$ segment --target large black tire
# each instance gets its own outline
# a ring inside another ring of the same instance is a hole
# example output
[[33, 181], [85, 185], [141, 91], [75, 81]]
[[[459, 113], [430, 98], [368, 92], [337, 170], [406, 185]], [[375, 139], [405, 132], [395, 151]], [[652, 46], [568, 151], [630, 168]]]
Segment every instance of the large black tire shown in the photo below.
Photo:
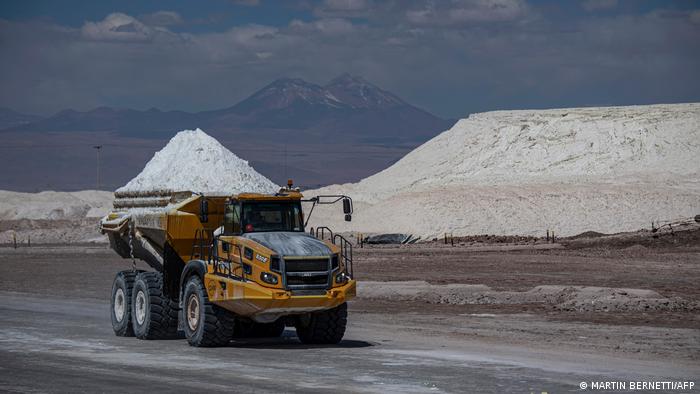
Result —
[[190, 345], [198, 347], [209, 347], [224, 346], [228, 344], [233, 336], [235, 323], [235, 316], [230, 312], [213, 304], [209, 301], [207, 293], [201, 280], [198, 276], [194, 275], [189, 277], [185, 285], [183, 298], [184, 302], [184, 308], [183, 313], [184, 319], [185, 335]]
[[344, 335], [347, 323], [347, 304], [343, 303], [337, 307], [329, 310], [311, 313], [307, 318], [300, 318], [296, 325], [297, 336], [303, 344], [336, 344], [340, 342]]
[[234, 338], [273, 338], [280, 337], [283, 333], [285, 329], [284, 320], [280, 319], [271, 323], [260, 323], [237, 320], [234, 331]]
[[111, 297], [110, 312], [112, 325], [115, 335], [123, 337], [133, 337], [134, 335], [131, 319], [132, 291], [137, 271], [122, 271], [117, 273], [113, 282]]
[[141, 272], [135, 277], [132, 295], [132, 321], [133, 331], [136, 337], [140, 339], [173, 339], [178, 338], [177, 326], [178, 318], [178, 303], [163, 294], [163, 287], [162, 274], [158, 272]]

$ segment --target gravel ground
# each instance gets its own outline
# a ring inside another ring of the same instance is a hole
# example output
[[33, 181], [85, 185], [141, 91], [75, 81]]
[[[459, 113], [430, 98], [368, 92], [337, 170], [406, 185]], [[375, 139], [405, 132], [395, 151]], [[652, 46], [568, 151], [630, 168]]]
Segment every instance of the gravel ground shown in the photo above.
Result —
[[[0, 246], [0, 299], [2, 306], [0, 363], [3, 367], [0, 388], [4, 391], [119, 391], [122, 376], [131, 376], [131, 389], [188, 391], [207, 386], [214, 391], [225, 391], [234, 380], [241, 391], [322, 391], [337, 387], [343, 391], [460, 392], [548, 391], [553, 392], [578, 391], [578, 381], [608, 379], [700, 379], [700, 326], [697, 310], [607, 311], [564, 309], [516, 293], [531, 293], [536, 286], [626, 288], [634, 293], [697, 302], [700, 298], [700, 247], [690, 242], [675, 246], [664, 245], [639, 247], [600, 245], [573, 249], [558, 245], [467, 245], [451, 247], [437, 243], [402, 246], [367, 247], [355, 250], [355, 273], [361, 284], [359, 297], [350, 303], [349, 334], [338, 349], [300, 347], [291, 328], [280, 341], [238, 344], [206, 354], [189, 348], [183, 341], [146, 342], [112, 336], [107, 310], [111, 283], [116, 271], [131, 268], [131, 262], [120, 258], [105, 245], [37, 245], [16, 249]], [[428, 287], [427, 295], [434, 295], [433, 289], [461, 287], [511, 296], [508, 302], [495, 296], [496, 302], [480, 303], [468, 298], [464, 304], [437, 301], [422, 297], [377, 297], [369, 289], [411, 288], [400, 280]], [[235, 364], [240, 371], [205, 380], [189, 365], [211, 361], [226, 364], [231, 352], [245, 351], [245, 362]], [[291, 377], [284, 382], [271, 382], [264, 366], [291, 355], [300, 363], [283, 364], [277, 374]], [[327, 375], [325, 380], [318, 380], [317, 368]]]

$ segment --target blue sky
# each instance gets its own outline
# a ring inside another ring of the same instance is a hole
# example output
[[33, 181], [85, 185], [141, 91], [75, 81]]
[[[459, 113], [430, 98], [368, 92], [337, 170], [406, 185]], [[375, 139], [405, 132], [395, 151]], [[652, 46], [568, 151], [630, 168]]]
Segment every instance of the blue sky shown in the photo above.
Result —
[[458, 117], [485, 110], [700, 101], [700, 1], [587, 0], [581, 1], [491, 0], [415, 0], [393, 1], [361, 0], [277, 1], [262, 0], [164, 1], [3, 1], [0, 5], [0, 81], [5, 88], [0, 92], [0, 106], [31, 113], [47, 114], [66, 108], [85, 110], [103, 105], [144, 109], [153, 107], [193, 111], [231, 106], [276, 78], [299, 77], [321, 84], [344, 72], [358, 75], [441, 117]]
[[[26, 21], [38, 18], [49, 18], [60, 24], [76, 27], [80, 27], [87, 21], [98, 20], [113, 12], [122, 12], [134, 15], [143, 15], [165, 10], [174, 11], [192, 21], [207, 19], [208, 23], [191, 24], [184, 27], [187, 31], [201, 32], [208, 31], [223, 31], [235, 25], [258, 24], [277, 26], [284, 26], [293, 19], [314, 20], [314, 5], [319, 6], [323, 1], [305, 2], [263, 0], [259, 1], [242, 1], [238, 2], [229, 0], [186, 1], [152, 0], [148, 1], [128, 0], [97, 1], [81, 0], [5, 0], [0, 8], [0, 17], [11, 20]], [[599, 15], [641, 14], [660, 9], [692, 10], [700, 7], [698, 1], [666, 1], [662, 0], [650, 1], [633, 0], [625, 2], [614, 2], [616, 7], [601, 7], [595, 12]], [[552, 0], [528, 1], [534, 6], [550, 9], [572, 18], [580, 17], [584, 2]]]
[[237, 2], [228, 0], [194, 1], [167, 1], [163, 0], [143, 1], [129, 0], [97, 1], [75, 0], [51, 1], [47, 0], [37, 1], [18, 1], [10, 0], [1, 6], [0, 17], [12, 20], [25, 21], [37, 18], [49, 18], [60, 24], [79, 28], [87, 21], [100, 20], [110, 13], [119, 12], [135, 15], [151, 14], [163, 10], [174, 11], [187, 19], [191, 23], [178, 27], [183, 31], [198, 32], [223, 31], [235, 25], [258, 24], [280, 26], [288, 24], [291, 19], [312, 19], [311, 9], [288, 1]]

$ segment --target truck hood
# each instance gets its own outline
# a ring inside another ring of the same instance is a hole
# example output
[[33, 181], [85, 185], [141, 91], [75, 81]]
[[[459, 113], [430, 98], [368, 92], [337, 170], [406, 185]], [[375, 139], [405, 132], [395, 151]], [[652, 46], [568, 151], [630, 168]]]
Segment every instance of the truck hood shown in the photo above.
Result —
[[242, 234], [242, 237], [252, 240], [274, 251], [281, 256], [330, 256], [332, 252], [326, 244], [304, 232], [254, 232]]

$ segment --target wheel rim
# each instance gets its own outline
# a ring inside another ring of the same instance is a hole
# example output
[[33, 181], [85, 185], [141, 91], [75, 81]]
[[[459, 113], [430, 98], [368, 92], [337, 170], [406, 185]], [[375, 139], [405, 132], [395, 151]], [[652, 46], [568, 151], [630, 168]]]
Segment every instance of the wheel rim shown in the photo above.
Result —
[[190, 294], [187, 304], [187, 320], [190, 331], [195, 331], [198, 327], [200, 311], [200, 307], [199, 300], [196, 294]]
[[146, 310], [146, 297], [143, 291], [139, 290], [137, 293], [136, 300], [135, 311], [136, 319], [139, 325], [143, 324], [145, 320]]
[[122, 288], [118, 288], [115, 293], [114, 298], [114, 314], [117, 321], [120, 322], [123, 320], [125, 312], [125, 297], [124, 292]]

